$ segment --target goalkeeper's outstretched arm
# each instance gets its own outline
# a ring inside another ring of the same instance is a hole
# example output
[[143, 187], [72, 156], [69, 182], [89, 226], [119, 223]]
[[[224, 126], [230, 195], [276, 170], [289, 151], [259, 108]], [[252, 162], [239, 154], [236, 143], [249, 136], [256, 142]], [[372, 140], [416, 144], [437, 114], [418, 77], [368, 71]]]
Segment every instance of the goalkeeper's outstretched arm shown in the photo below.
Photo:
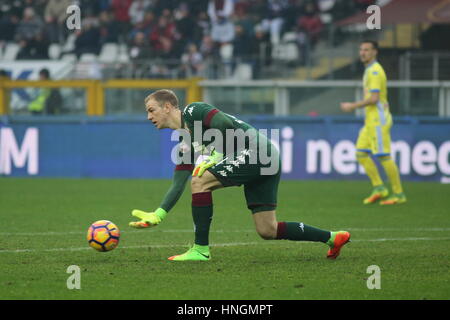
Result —
[[130, 222], [129, 226], [136, 228], [145, 228], [152, 227], [157, 225], [165, 218], [167, 214], [173, 207], [177, 202], [183, 193], [187, 182], [191, 174], [194, 165], [178, 165], [174, 173], [171, 186], [165, 195], [159, 208], [158, 208], [153, 212], [147, 212], [140, 210], [136, 209], [132, 211], [132, 215], [140, 219], [140, 221], [136, 221]]
[[183, 193], [188, 180], [191, 174], [193, 167], [192, 165], [179, 165], [175, 170], [171, 186], [165, 195], [161, 204], [160, 203], [160, 208], [166, 211], [166, 213], [170, 211], [177, 202]]

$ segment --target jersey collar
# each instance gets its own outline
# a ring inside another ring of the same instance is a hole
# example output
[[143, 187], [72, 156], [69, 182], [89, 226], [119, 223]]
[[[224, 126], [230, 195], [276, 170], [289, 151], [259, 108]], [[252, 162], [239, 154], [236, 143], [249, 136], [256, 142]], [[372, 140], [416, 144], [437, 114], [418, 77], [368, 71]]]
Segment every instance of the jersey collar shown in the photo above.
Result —
[[370, 64], [365, 67], [366, 70], [372, 66], [379, 61], [375, 60], [374, 61], [370, 63]]

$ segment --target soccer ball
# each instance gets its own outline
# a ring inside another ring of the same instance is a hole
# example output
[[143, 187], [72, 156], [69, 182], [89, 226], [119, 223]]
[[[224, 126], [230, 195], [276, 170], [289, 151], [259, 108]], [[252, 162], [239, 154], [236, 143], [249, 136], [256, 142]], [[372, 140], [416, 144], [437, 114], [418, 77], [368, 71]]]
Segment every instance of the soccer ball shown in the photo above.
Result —
[[120, 232], [117, 226], [113, 223], [107, 220], [100, 220], [95, 222], [89, 227], [87, 235], [87, 239], [90, 246], [96, 250], [101, 252], [110, 251], [118, 246], [120, 236]]

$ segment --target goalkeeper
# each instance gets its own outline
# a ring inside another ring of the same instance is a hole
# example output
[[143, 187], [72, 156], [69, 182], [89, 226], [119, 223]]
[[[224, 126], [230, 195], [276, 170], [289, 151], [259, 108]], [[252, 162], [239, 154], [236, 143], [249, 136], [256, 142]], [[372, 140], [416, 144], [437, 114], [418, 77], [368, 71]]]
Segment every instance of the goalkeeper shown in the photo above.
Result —
[[[182, 194], [191, 175], [192, 209], [195, 237], [194, 245], [185, 253], [168, 257], [174, 261], [206, 261], [211, 259], [209, 247], [209, 232], [213, 214], [213, 206], [212, 191], [220, 188], [243, 185], [247, 206], [251, 210], [257, 233], [265, 240], [285, 239], [297, 241], [316, 241], [326, 243], [329, 248], [327, 257], [334, 260], [339, 254], [341, 249], [350, 239], [350, 234], [345, 231], [334, 232], [323, 230], [298, 222], [277, 222], [276, 216], [277, 194], [281, 171], [278, 151], [268, 139], [247, 123], [227, 114], [208, 104], [200, 102], [191, 103], [181, 111], [178, 106], [178, 99], [171, 90], [162, 89], [151, 94], [144, 100], [148, 117], [157, 129], [170, 128], [174, 130], [184, 129], [189, 135], [190, 139], [189, 143], [181, 144], [179, 156], [187, 152], [189, 160], [176, 166], [172, 185], [158, 208], [153, 213], [134, 209], [131, 214], [140, 220], [130, 222], [130, 226], [136, 228], [146, 228], [155, 226], [161, 223]], [[195, 138], [207, 135], [209, 129], [220, 135], [214, 135], [214, 142], [206, 145]], [[206, 150], [211, 154], [206, 159], [195, 167], [193, 159]], [[245, 133], [245, 143], [236, 145], [236, 135], [230, 136], [229, 131]], [[263, 148], [270, 161], [265, 161], [260, 154]]]

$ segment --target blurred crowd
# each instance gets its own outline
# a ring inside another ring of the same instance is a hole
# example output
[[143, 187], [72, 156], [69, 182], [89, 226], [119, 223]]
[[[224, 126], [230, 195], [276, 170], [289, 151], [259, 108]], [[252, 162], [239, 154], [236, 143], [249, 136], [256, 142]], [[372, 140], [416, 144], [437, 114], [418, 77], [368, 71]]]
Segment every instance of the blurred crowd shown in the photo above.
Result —
[[[202, 72], [203, 62], [208, 59], [222, 59], [227, 56], [244, 61], [251, 61], [254, 66], [271, 63], [271, 48], [282, 40], [285, 33], [295, 34], [294, 40], [301, 53], [301, 63], [306, 63], [308, 51], [313, 50], [325, 27], [331, 23], [364, 9], [369, 5], [373, 4], [376, 0], [81, 0], [77, 1], [65, 0], [0, 0], [0, 43], [15, 42], [21, 46], [17, 59], [48, 59], [48, 48], [51, 43], [65, 44], [69, 34], [75, 32], [76, 36], [73, 52], [79, 57], [84, 53], [99, 53], [103, 44], [113, 42], [127, 45], [129, 57], [133, 60], [158, 59], [180, 61], [185, 71], [195, 75]], [[81, 30], [70, 31], [66, 26], [67, 13], [65, 9], [72, 4], [77, 4], [81, 9]]]

